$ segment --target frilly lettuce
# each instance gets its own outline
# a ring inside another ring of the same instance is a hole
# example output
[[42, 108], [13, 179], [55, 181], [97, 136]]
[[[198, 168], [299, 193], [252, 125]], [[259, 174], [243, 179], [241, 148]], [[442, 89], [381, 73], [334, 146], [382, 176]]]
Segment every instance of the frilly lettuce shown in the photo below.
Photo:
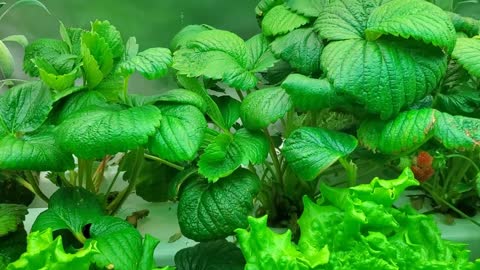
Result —
[[480, 269], [480, 261], [475, 264], [469, 261], [469, 253], [464, 244], [455, 243], [441, 239], [439, 230], [431, 217], [418, 213], [409, 206], [399, 209], [392, 208], [392, 204], [406, 187], [418, 185], [410, 169], [406, 169], [397, 180], [383, 180], [376, 178], [369, 184], [348, 188], [332, 188], [325, 185], [321, 186], [322, 197], [316, 204], [305, 196], [304, 201], [304, 211], [299, 221], [301, 236], [297, 244], [292, 243], [290, 230], [283, 234], [276, 234], [267, 227], [267, 216], [257, 219], [249, 217], [250, 231], [240, 229], [236, 231], [242, 251], [247, 261], [246, 270], [303, 270], [311, 269], [360, 270], [364, 269], [399, 270], [403, 269], [414, 270], [449, 270]]
[[92, 257], [94, 254], [98, 253], [94, 240], [75, 253], [66, 253], [63, 246], [61, 235], [54, 240], [51, 228], [46, 230], [34, 232], [29, 235], [27, 239], [27, 251], [16, 261], [7, 266], [6, 270], [61, 270], [65, 269], [88, 270], [90, 266]]

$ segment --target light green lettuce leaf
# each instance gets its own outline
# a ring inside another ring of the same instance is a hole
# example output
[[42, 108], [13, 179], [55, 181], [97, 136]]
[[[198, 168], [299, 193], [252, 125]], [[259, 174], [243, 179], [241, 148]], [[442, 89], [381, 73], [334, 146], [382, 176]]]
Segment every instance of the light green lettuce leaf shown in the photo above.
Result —
[[406, 187], [419, 184], [413, 179], [412, 173], [408, 167], [398, 179], [388, 180], [374, 179], [371, 184], [366, 184], [351, 188], [334, 188], [324, 185], [320, 186], [322, 197], [316, 204], [307, 198], [303, 199], [305, 209], [299, 220], [301, 235], [297, 245], [292, 243], [289, 231], [283, 235], [276, 234], [266, 227], [266, 217], [256, 219], [250, 218], [250, 231], [239, 229], [237, 233], [241, 249], [247, 261], [247, 269], [263, 270], [284, 269], [325, 269], [348, 270], [352, 269], [411, 270], [448, 270], [475, 269], [475, 265], [468, 260], [469, 253], [464, 244], [443, 240], [432, 217], [417, 213], [410, 205], [400, 209], [393, 208], [391, 204]]
[[27, 251], [16, 261], [7, 266], [6, 270], [60, 270], [65, 269], [86, 270], [90, 269], [90, 263], [92, 256], [97, 253], [96, 243], [92, 242], [76, 252], [77, 253], [67, 253], [64, 249], [61, 236], [53, 239], [52, 229], [45, 229], [47, 230], [34, 232], [29, 235], [27, 239]]

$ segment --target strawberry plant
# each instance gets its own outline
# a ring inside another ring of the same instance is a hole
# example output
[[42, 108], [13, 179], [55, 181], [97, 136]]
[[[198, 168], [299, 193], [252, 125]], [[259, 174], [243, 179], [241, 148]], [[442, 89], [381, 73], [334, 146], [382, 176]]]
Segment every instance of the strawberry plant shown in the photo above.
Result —
[[[417, 176], [425, 181], [421, 186], [443, 211], [450, 209], [467, 218], [459, 202], [467, 197], [471, 205], [478, 205], [477, 171], [478, 151], [478, 71], [475, 63], [479, 55], [479, 21], [446, 11], [426, 1], [260, 1], [256, 11], [263, 32], [245, 41], [232, 33], [205, 26], [190, 26], [181, 31], [172, 43], [174, 51], [173, 64], [180, 82], [187, 88], [198, 88], [211, 107], [206, 112], [217, 127], [214, 139], [199, 155], [198, 172], [212, 184], [229, 175], [239, 167], [248, 167], [261, 181], [259, 214], [268, 213], [271, 221], [294, 220], [302, 212], [301, 196], [307, 195], [313, 198], [319, 195], [319, 183], [330, 180], [344, 168], [345, 172], [335, 180], [346, 179], [346, 185], [354, 186], [357, 180], [367, 180], [372, 169], [377, 174], [399, 172], [406, 167], [416, 168]], [[413, 162], [403, 162], [424, 151], [429, 151], [445, 157], [445, 161], [421, 168]], [[202, 231], [202, 225], [179, 219], [185, 231]], [[236, 94], [235, 101], [215, 103], [216, 97], [208, 97], [207, 93], [218, 95], [225, 101]], [[190, 208], [190, 203], [184, 208], [181, 197], [179, 212]], [[230, 120], [233, 116], [242, 120], [232, 126]], [[183, 196], [189, 196], [186, 189]]]

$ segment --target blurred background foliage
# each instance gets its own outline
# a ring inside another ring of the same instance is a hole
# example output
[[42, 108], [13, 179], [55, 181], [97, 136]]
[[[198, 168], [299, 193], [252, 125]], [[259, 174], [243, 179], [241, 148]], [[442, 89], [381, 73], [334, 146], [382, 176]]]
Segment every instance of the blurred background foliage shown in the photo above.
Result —
[[[259, 29], [255, 15], [255, 6], [259, 0], [118, 0], [44, 0], [43, 2], [51, 12], [51, 16], [36, 6], [24, 6], [13, 10], [4, 17], [0, 23], [0, 37], [16, 34], [23, 34], [31, 41], [40, 38], [59, 38], [59, 20], [67, 26], [90, 29], [90, 21], [97, 19], [110, 21], [122, 34], [125, 41], [131, 36], [135, 36], [141, 50], [152, 47], [169, 47], [169, 43], [173, 36], [184, 27], [190, 24], [207, 24], [217, 28], [231, 31], [246, 39], [258, 33]], [[148, 81], [135, 75], [130, 82], [130, 92], [140, 92], [146, 94], [155, 94], [159, 91], [177, 87], [172, 78], [167, 78], [155, 81]], [[13, 77], [24, 78], [21, 68], [21, 64], [23, 57], [23, 48], [17, 45], [7, 44], [16, 58], [16, 69]], [[8, 6], [17, 0], [4, 0]]]
[[[67, 26], [89, 28], [90, 21], [97, 19], [108, 20], [118, 28], [122, 34], [125, 41], [131, 36], [136, 36], [141, 50], [151, 47], [169, 47], [169, 42], [178, 31], [190, 24], [208, 24], [217, 28], [231, 31], [246, 39], [259, 32], [259, 29], [255, 15], [255, 7], [260, 0], [119, 0], [44, 0], [43, 2], [51, 12], [51, 16], [36, 6], [26, 6], [14, 10], [6, 15], [0, 23], [0, 37], [16, 34], [24, 34], [30, 41], [40, 38], [58, 38], [59, 20]], [[447, 10], [456, 12], [469, 17], [480, 19], [480, 5], [477, 0], [428, 0]], [[155, 81], [146, 81], [137, 76], [131, 79], [130, 88], [132, 92], [148, 94], [155, 94], [159, 91], [177, 87], [171, 77]], [[21, 64], [23, 56], [23, 49], [16, 45], [9, 45], [16, 59], [17, 64], [14, 76], [18, 78], [25, 78], [21, 68]], [[17, 0], [5, 0], [9, 6]]]

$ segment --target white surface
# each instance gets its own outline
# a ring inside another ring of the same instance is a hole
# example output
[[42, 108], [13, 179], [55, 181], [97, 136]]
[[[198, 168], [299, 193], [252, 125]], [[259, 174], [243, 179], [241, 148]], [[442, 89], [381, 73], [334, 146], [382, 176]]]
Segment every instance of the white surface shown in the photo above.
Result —
[[150, 203], [133, 194], [129, 198], [119, 212], [117, 216], [123, 218], [129, 215], [133, 212], [140, 210], [148, 209], [150, 212], [149, 216], [139, 221], [137, 228], [141, 233], [142, 235], [149, 234], [160, 240], [159, 244], [155, 250], [154, 255], [156, 264], [160, 266], [174, 266], [174, 255], [180, 250], [184, 248], [193, 246], [197, 244], [195, 241], [188, 239], [183, 236], [177, 240], [171, 243], [168, 242], [170, 238], [180, 234], [180, 228], [177, 219], [177, 204], [172, 202], [160, 203]]
[[[441, 215], [436, 215], [435, 218], [437, 222], [439, 228], [442, 234], [442, 238], [453, 241], [467, 243], [468, 247], [471, 251], [470, 257], [472, 260], [480, 258], [480, 227], [468, 220], [464, 219], [455, 219], [453, 224], [450, 225], [445, 223], [443, 219], [446, 218]], [[473, 218], [480, 223], [480, 214]]]

